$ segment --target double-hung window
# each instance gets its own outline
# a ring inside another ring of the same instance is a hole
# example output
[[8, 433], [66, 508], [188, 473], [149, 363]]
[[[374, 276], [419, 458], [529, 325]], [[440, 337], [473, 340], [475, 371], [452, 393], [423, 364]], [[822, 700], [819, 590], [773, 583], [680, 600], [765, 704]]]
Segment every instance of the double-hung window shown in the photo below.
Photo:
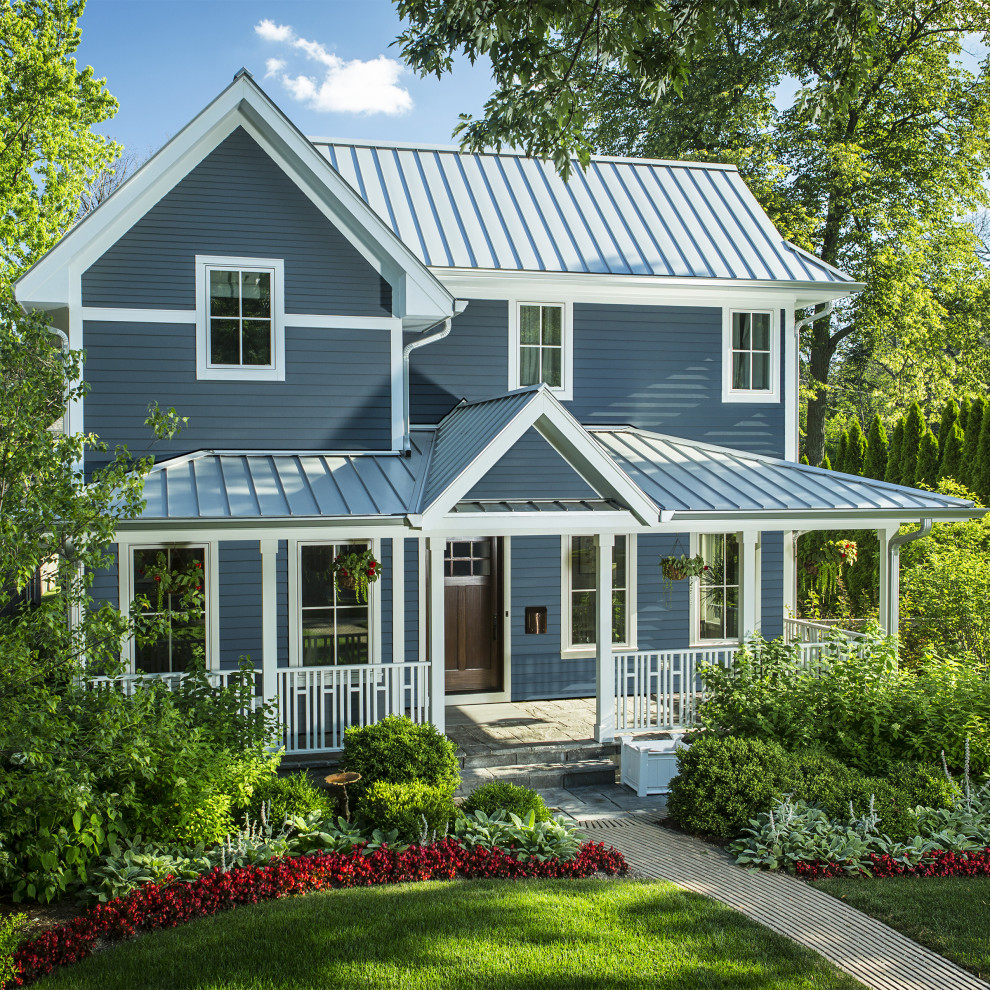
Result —
[[773, 402], [778, 400], [779, 386], [778, 334], [775, 311], [725, 310], [723, 317], [723, 346], [725, 357], [723, 376], [723, 400], [731, 402]]
[[739, 538], [734, 532], [733, 533], [701, 534], [697, 537], [697, 551], [704, 559], [708, 569], [695, 579], [694, 638], [698, 643], [738, 641], [740, 634], [740, 583], [741, 549]]
[[572, 349], [571, 344], [571, 307], [563, 303], [535, 303], [524, 302], [515, 304], [511, 338], [510, 372], [509, 389], [546, 383], [560, 398], [571, 398], [571, 379]]
[[187, 609], [183, 600], [187, 589], [198, 592], [206, 602], [208, 555], [205, 546], [157, 546], [132, 549], [133, 597], [143, 596], [148, 606], [141, 609], [145, 616], [160, 620], [165, 627], [153, 642], [134, 641], [134, 670], [146, 673], [168, 673], [186, 671], [195, 655], [201, 651], [205, 657], [207, 646], [206, 608]]
[[[596, 621], [597, 595], [596, 588], [597, 550], [593, 536], [564, 537], [563, 612], [564, 634], [563, 649], [572, 651], [593, 650], [596, 645]], [[632, 638], [633, 604], [632, 569], [631, 564], [635, 554], [631, 547], [634, 538], [618, 534], [614, 539], [612, 554], [612, 643], [618, 646], [630, 646]]]
[[197, 261], [197, 377], [201, 379], [264, 380], [284, 380], [283, 282], [282, 261], [275, 259], [222, 258], [198, 256]]
[[361, 601], [354, 590], [335, 586], [332, 565], [335, 557], [341, 554], [362, 553], [369, 548], [366, 543], [348, 544], [300, 544], [299, 549], [298, 609], [297, 627], [300, 638], [299, 661], [302, 666], [342, 666], [368, 663], [370, 659], [371, 591], [369, 587], [369, 601]]

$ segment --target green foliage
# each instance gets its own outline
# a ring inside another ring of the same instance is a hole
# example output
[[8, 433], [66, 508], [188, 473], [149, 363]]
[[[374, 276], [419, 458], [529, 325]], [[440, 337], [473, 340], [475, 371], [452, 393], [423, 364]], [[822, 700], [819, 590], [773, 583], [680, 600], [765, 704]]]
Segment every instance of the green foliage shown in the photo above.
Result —
[[906, 416], [900, 451], [900, 483], [909, 487], [914, 487], [919, 479], [918, 472], [922, 440], [926, 430], [926, 423], [918, 402], [913, 402]]
[[105, 90], [105, 80], [94, 78], [92, 67], [79, 68], [73, 55], [81, 42], [78, 21], [84, 6], [83, 0], [1, 0], [0, 5], [0, 37], [5, 41], [0, 51], [0, 187], [5, 207], [0, 212], [0, 273], [12, 279], [51, 247], [76, 218], [80, 198], [91, 174], [112, 162], [119, 149], [107, 138], [89, 129], [114, 116], [118, 102]]
[[848, 430], [843, 430], [840, 435], [837, 443], [832, 461], [834, 465], [834, 470], [842, 472], [846, 471], [849, 449], [850, 438]]
[[923, 484], [930, 489], [934, 489], [938, 479], [939, 453], [938, 441], [929, 428], [923, 436], [920, 447], [917, 466], [917, 471], [915, 480], [917, 484]]
[[783, 748], [772, 739], [759, 739], [736, 736], [720, 737], [707, 732], [678, 754], [678, 775], [672, 780], [667, 805], [669, 813], [686, 830], [725, 839], [732, 837], [751, 819], [783, 794], [790, 792], [797, 782], [793, 762]]
[[13, 954], [23, 938], [23, 929], [27, 922], [27, 915], [14, 913], [0, 916], [0, 990], [9, 985], [14, 986], [13, 980], [17, 973], [13, 959]]
[[959, 421], [960, 409], [955, 397], [947, 399], [943, 409], [938, 432], [939, 450], [939, 463], [940, 469], [945, 456], [947, 444], [953, 432], [953, 428]]
[[496, 813], [490, 814], [478, 810], [458, 817], [454, 823], [454, 834], [459, 842], [469, 847], [480, 846], [489, 850], [497, 848], [511, 850], [512, 854], [524, 862], [531, 859], [542, 862], [553, 859], [572, 860], [578, 853], [582, 839], [580, 826], [561, 817], [541, 820], [532, 809], [525, 815]]
[[952, 424], [951, 432], [945, 443], [939, 473], [939, 481], [945, 478], [959, 481], [961, 475], [965, 441], [965, 436], [959, 422]]
[[972, 408], [972, 397], [966, 394], [960, 401], [959, 425], [964, 434], [969, 424], [969, 419]]
[[990, 505], [990, 415], [984, 415], [977, 445], [977, 453], [976, 462], [972, 469], [973, 488], [977, 493], [981, 502], [985, 505]]
[[886, 469], [889, 443], [885, 427], [879, 413], [875, 413], [871, 421], [867, 441], [867, 453], [863, 473], [866, 477], [883, 480]]
[[740, 650], [731, 669], [705, 667], [706, 699], [698, 714], [713, 731], [777, 742], [790, 752], [813, 746], [866, 773], [883, 776], [900, 761], [937, 762], [943, 749], [952, 767], [962, 767], [967, 737], [973, 741], [972, 764], [980, 773], [990, 769], [990, 684], [979, 670], [970, 665], [925, 659], [912, 669], [898, 668], [892, 641], [871, 633], [854, 647], [838, 633], [825, 644], [821, 661], [811, 669], [802, 667], [797, 649], [755, 637]]
[[854, 417], [848, 432], [848, 439], [845, 462], [842, 470], [849, 474], [858, 475], [863, 475], [866, 470], [869, 455], [868, 442], [858, 418]]
[[452, 788], [444, 785], [434, 786], [417, 780], [398, 782], [378, 780], [366, 789], [357, 804], [357, 818], [362, 826], [387, 831], [396, 830], [400, 839], [410, 843], [431, 841], [433, 836], [445, 836], [457, 813]]
[[973, 490], [978, 492], [979, 480], [979, 448], [983, 422], [987, 415], [987, 404], [983, 396], [978, 396], [972, 400], [965, 430], [965, 441], [962, 460], [961, 471], [962, 476], [956, 479], [960, 483]]
[[463, 803], [462, 810], [467, 813], [479, 810], [491, 815], [500, 810], [524, 818], [532, 811], [537, 821], [549, 821], [551, 816], [542, 797], [533, 789], [508, 782], [493, 781], [475, 788]]
[[373, 784], [378, 782], [399, 783], [422, 782], [431, 786], [454, 790], [460, 778], [455, 744], [430, 723], [415, 724], [407, 716], [388, 716], [377, 723], [362, 727], [352, 727], [345, 730], [342, 769], [362, 774], [362, 781], [349, 786], [349, 792], [358, 797]]
[[832, 466], [831, 462], [827, 453], [823, 457], [821, 462], [820, 467], [826, 470], [832, 470]]
[[901, 480], [901, 457], [903, 446], [905, 425], [905, 421], [902, 416], [896, 423], [892, 434], [888, 451], [887, 462], [883, 480], [897, 485]]
[[267, 778], [254, 788], [249, 807], [251, 816], [260, 817], [263, 803], [267, 809], [267, 815], [272, 821], [280, 822], [286, 818], [300, 818], [315, 812], [329, 817], [336, 812], [337, 799], [324, 788], [316, 785], [306, 771], [298, 771], [284, 776]]

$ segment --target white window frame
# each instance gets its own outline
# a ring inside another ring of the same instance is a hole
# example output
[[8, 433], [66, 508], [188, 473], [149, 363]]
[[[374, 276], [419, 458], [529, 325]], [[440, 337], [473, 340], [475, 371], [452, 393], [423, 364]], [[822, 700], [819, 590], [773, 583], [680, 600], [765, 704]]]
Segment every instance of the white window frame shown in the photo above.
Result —
[[[284, 261], [280, 259], [197, 255], [195, 259], [196, 283], [196, 367], [198, 380], [236, 381], [285, 381]], [[214, 270], [260, 272], [269, 272], [271, 276], [272, 334], [272, 364], [265, 366], [212, 366], [209, 357], [210, 283], [209, 273]]]
[[[134, 552], [144, 550], [186, 549], [192, 548], [203, 549], [206, 572], [204, 609], [206, 622], [205, 640], [206, 644], [206, 670], [221, 670], [219, 654], [219, 577], [217, 541], [182, 541], [118, 543], [119, 610], [124, 617], [130, 616], [130, 606], [135, 596]], [[136, 662], [133, 637], [126, 642], [122, 655], [130, 673], [136, 673]]]
[[[327, 539], [297, 540], [288, 541], [289, 566], [288, 607], [289, 639], [289, 666], [305, 669], [302, 663], [301, 580], [301, 549], [307, 546], [335, 546], [353, 544], [367, 544], [376, 558], [381, 561], [381, 539], [364, 536], [328, 534]], [[382, 611], [381, 576], [378, 581], [369, 585], [368, 601], [369, 617], [369, 663], [361, 666], [376, 666], [382, 664], [381, 617]]]
[[522, 306], [556, 307], [562, 310], [561, 339], [562, 346], [561, 363], [561, 387], [547, 386], [557, 398], [568, 401], [573, 399], [573, 305], [572, 301], [546, 300], [514, 299], [509, 301], [509, 344], [508, 367], [508, 391], [523, 387], [520, 382], [521, 360], [520, 315]]
[[[701, 535], [732, 535], [736, 537], [739, 549], [739, 611], [740, 635], [734, 638], [718, 639], [703, 639], [700, 635], [700, 598], [701, 580], [698, 576], [690, 578], [689, 610], [690, 632], [689, 640], [690, 646], [696, 648], [717, 647], [729, 645], [739, 645], [743, 642], [742, 615], [742, 599], [743, 591], [742, 584], [744, 573], [744, 557], [747, 547], [742, 532], [711, 530], [704, 533], [691, 533], [690, 538], [690, 555], [695, 556], [701, 552]], [[760, 557], [757, 550], [756, 564], [757, 570], [757, 586], [755, 590], [757, 605], [761, 604], [760, 589]]]
[[[722, 384], [722, 401], [728, 403], [757, 403], [766, 404], [779, 403], [781, 398], [781, 343], [779, 307], [766, 306], [723, 307], [722, 351], [723, 355]], [[769, 372], [770, 388], [765, 390], [743, 389], [732, 388], [733, 374], [733, 354], [732, 339], [733, 317], [736, 313], [770, 315], [770, 351]]]
[[[561, 655], [570, 658], [586, 658], [596, 656], [596, 644], [572, 644], [571, 607], [572, 586], [571, 561], [571, 534], [561, 536]], [[636, 651], [638, 635], [637, 614], [637, 534], [615, 534], [624, 536], [626, 540], [626, 603], [627, 643], [612, 643], [612, 651]]]

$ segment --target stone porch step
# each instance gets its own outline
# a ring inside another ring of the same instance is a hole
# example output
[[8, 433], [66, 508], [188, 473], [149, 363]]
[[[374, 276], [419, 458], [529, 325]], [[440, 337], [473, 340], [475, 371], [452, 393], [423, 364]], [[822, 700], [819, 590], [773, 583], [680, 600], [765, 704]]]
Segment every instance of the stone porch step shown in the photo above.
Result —
[[509, 782], [542, 791], [546, 790], [601, 785], [610, 785], [616, 783], [617, 765], [613, 760], [606, 758], [552, 762], [530, 762], [521, 764], [471, 768], [463, 770], [461, 784], [457, 792], [457, 796], [465, 796], [476, 787], [494, 781]]
[[473, 747], [469, 751], [458, 750], [458, 759], [463, 772], [477, 769], [532, 764], [571, 763], [584, 761], [617, 759], [620, 747], [615, 743], [561, 741], [556, 743], [541, 743], [494, 747], [486, 750]]

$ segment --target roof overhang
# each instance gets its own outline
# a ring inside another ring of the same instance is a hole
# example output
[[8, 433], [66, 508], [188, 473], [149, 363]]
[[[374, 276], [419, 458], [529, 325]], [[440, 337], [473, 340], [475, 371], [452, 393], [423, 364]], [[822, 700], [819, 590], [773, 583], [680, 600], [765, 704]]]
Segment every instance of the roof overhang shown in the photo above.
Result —
[[78, 277], [238, 126], [242, 127], [266, 150], [315, 205], [392, 285], [395, 313], [409, 329], [421, 329], [455, 314], [452, 295], [322, 156], [244, 70], [239, 71], [230, 85], [91, 214], [77, 224], [15, 283], [16, 299], [26, 308], [51, 310], [65, 307], [78, 298]]

